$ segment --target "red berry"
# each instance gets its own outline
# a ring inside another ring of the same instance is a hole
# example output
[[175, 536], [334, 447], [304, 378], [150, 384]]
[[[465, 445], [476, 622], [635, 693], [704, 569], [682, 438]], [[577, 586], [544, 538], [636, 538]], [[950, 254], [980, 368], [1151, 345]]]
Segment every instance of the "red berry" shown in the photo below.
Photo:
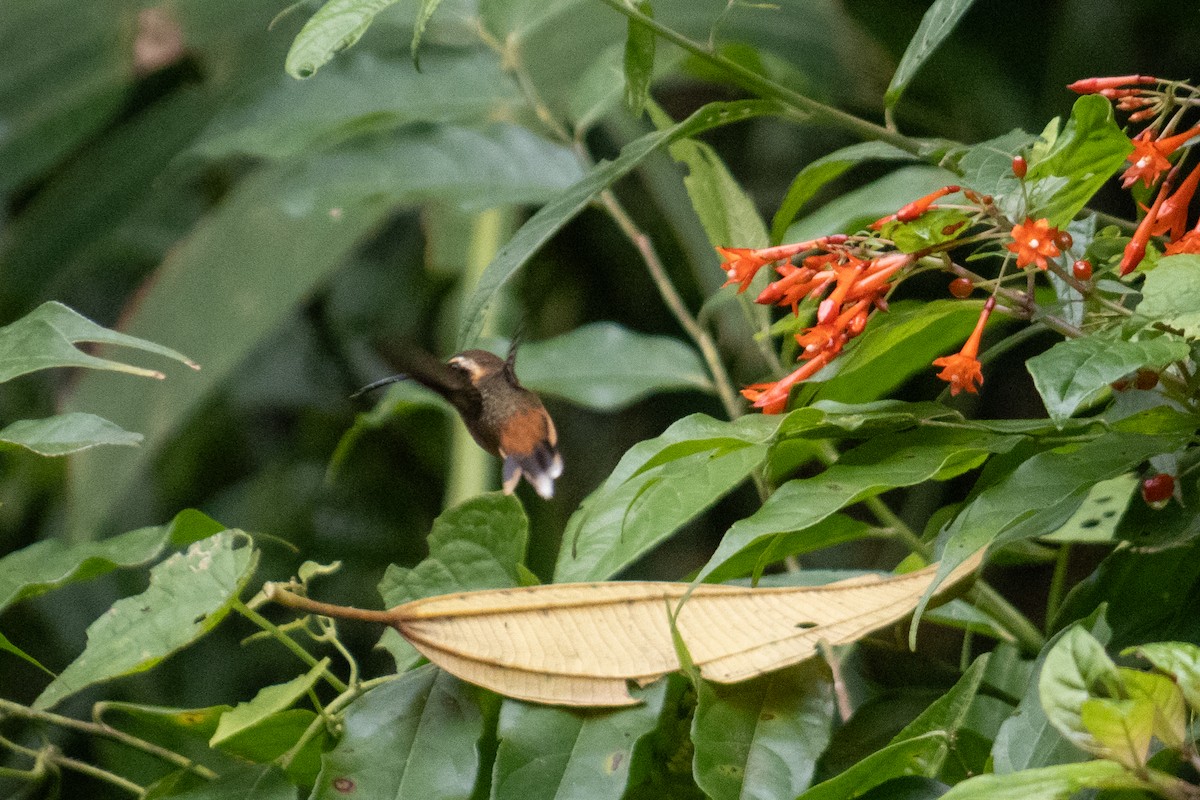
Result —
[[972, 283], [969, 279], [960, 277], [953, 280], [949, 283], [949, 291], [955, 298], [963, 299], [969, 296], [972, 292], [974, 287]]
[[1058, 231], [1055, 236], [1055, 244], [1063, 251], [1070, 249], [1073, 244], [1073, 237], [1068, 231]]
[[1142, 368], [1137, 370], [1134, 381], [1134, 385], [1137, 389], [1145, 391], [1153, 389], [1159, 382], [1159, 375], [1156, 371], [1146, 368]]
[[1141, 486], [1142, 497], [1147, 504], [1156, 509], [1164, 507], [1173, 495], [1175, 483], [1173, 476], [1166, 473], [1159, 473], [1143, 480]]
[[1023, 156], [1018, 155], [1013, 157], [1012, 162], [1012, 173], [1019, 179], [1023, 179], [1026, 175], [1028, 166], [1026, 160]]
[[1072, 270], [1075, 278], [1080, 281], [1088, 281], [1092, 277], [1093, 271], [1091, 263], [1083, 258], [1073, 263]]

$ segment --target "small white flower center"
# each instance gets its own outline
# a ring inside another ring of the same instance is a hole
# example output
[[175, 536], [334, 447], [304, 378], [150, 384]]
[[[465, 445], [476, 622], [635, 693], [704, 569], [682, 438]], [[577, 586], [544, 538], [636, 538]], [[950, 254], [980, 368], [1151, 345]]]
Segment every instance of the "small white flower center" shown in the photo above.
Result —
[[1039, 247], [1040, 243], [1038, 239], [1034, 238], [1029, 240], [1028, 245], [1031, 248], [1035, 249]]

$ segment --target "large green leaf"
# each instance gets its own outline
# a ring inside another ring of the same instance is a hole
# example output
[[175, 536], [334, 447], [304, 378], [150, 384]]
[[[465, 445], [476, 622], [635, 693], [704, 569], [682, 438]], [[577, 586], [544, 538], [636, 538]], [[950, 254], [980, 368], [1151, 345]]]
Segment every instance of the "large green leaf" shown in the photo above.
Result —
[[1143, 788], [1143, 782], [1124, 767], [1112, 761], [1097, 760], [1082, 763], [1058, 765], [1005, 774], [989, 774], [979, 775], [962, 782], [942, 796], [942, 800], [1067, 800], [1085, 789], [1105, 789], [1114, 790]]
[[46, 709], [89, 685], [149, 669], [166, 657], [193, 642], [220, 622], [253, 573], [258, 556], [246, 535], [236, 531], [226, 531], [194, 544], [184, 553], [178, 553], [151, 569], [149, 587], [139, 595], [119, 600], [88, 628], [88, 643], [83, 653], [64, 670], [35, 700], [34, 708]]
[[[428, 537], [429, 555], [413, 569], [389, 565], [378, 588], [387, 608], [434, 595], [482, 589], [506, 588], [519, 585], [528, 536], [528, 520], [519, 500], [513, 496], [495, 492], [472, 498], [446, 511], [437, 518]], [[399, 666], [415, 661], [415, 650], [390, 627], [382, 636], [381, 643], [395, 658]]]
[[39, 661], [11, 642], [7, 637], [0, 633], [0, 651], [5, 651], [22, 659], [46, 673], [54, 678], [54, 673], [44, 666]]
[[72, 409], [97, 413], [145, 436], [144, 447], [135, 453], [112, 456], [96, 450], [75, 456], [71, 473], [75, 530], [88, 531], [100, 522], [121, 498], [124, 490], [181, 423], [316, 287], [344, 262], [362, 238], [385, 220], [395, 207], [434, 198], [478, 207], [540, 201], [578, 177], [578, 168], [570, 152], [513, 125], [496, 125], [480, 130], [442, 126], [411, 126], [393, 134], [298, 162], [264, 168], [244, 181], [173, 251], [128, 318], [128, 330], [148, 338], [180, 344], [205, 365], [202, 373], [134, 392], [117, 380], [81, 380], [68, 402]]
[[210, 740], [210, 746], [218, 746], [261, 725], [268, 717], [288, 709], [297, 701], [308, 694], [329, 668], [330, 658], [324, 658], [316, 664], [305, 674], [283, 684], [264, 687], [250, 700], [242, 703], [221, 715], [218, 726]]
[[712, 103], [703, 107], [675, 126], [648, 134], [627, 145], [615, 160], [598, 164], [582, 179], [543, 207], [522, 226], [485, 269], [464, 305], [457, 340], [457, 350], [466, 349], [477, 342], [484, 326], [487, 313], [495, 299], [514, 274], [557, 232], [598, 194], [621, 178], [657, 149], [682, 138], [696, 135], [708, 129], [749, 119], [773, 111], [774, 105], [760, 101], [741, 101], [730, 103]]
[[121, 567], [141, 566], [156, 558], [168, 547], [177, 547], [189, 545], [224, 529], [223, 525], [194, 510], [181, 511], [169, 524], [134, 530], [102, 541], [67, 543], [60, 539], [47, 539], [0, 558], [0, 609], [20, 600], [35, 596], [74, 582], [90, 579]]
[[636, 333], [614, 323], [601, 322], [587, 325], [555, 338], [523, 345], [519, 350], [517, 370], [523, 384], [536, 391], [561, 397], [582, 406], [603, 411], [615, 411], [626, 407], [649, 395], [664, 391], [688, 389], [713, 392], [712, 383], [699, 356], [693, 348], [677, 339]]
[[225, 773], [210, 783], [179, 793], [173, 793], [169, 796], [181, 800], [297, 800], [298, 790], [288, 779], [282, 770], [274, 766], [246, 766]]
[[735, 800], [751, 797], [794, 797], [810, 785], [818, 758], [830, 741], [835, 713], [833, 686], [826, 665], [814, 660], [738, 684], [713, 686], [699, 694], [691, 738], [695, 746], [694, 773], [697, 784], [713, 800]]
[[41, 369], [70, 366], [122, 372], [140, 376], [163, 378], [161, 372], [89, 355], [74, 347], [79, 342], [91, 342], [122, 346], [154, 353], [198, 368], [192, 361], [178, 352], [153, 342], [104, 328], [60, 303], [47, 302], [20, 319], [0, 329], [0, 382]]
[[1154, 269], [1148, 273], [1142, 287], [1143, 299], [1137, 308], [1137, 313], [1154, 321], [1163, 323], [1181, 331], [1190, 338], [1200, 337], [1200, 255], [1177, 255], [1161, 258]]
[[[1111, 433], [1079, 445], [1070, 445], [1034, 455], [973, 498], [943, 532], [945, 542], [937, 575], [918, 604], [913, 618], [916, 622], [944, 577], [973, 553], [1001, 537], [1011, 540], [1006, 534], [1020, 525], [1023, 539], [1052, 533], [1077, 508], [1089, 488], [1097, 482], [1115, 477], [1136, 467], [1150, 456], [1176, 449], [1177, 442], [1170, 438]], [[1038, 524], [1043, 516], [1048, 521], [1045, 527]], [[915, 639], [917, 628], [915, 623], [910, 635]]]
[[512, 117], [518, 106], [524, 103], [513, 80], [502, 72], [498, 56], [490, 51], [471, 51], [427, 56], [421, 72], [416, 72], [409, 63], [384, 59], [370, 52], [357, 53], [336, 63], [311, 80], [299, 83], [284, 76], [265, 92], [223, 110], [202, 133], [190, 152], [208, 159], [243, 154], [281, 160], [367, 132], [391, 130], [415, 122], [453, 123]]
[[727, 424], [697, 413], [678, 421], [660, 436], [631, 447], [602, 486], [587, 498], [567, 523], [555, 573], [555, 582], [591, 581], [609, 578], [673, 534], [677, 529], [709, 507], [745, 479], [765, 459], [770, 442], [782, 418], [752, 415]]
[[1188, 703], [1194, 711], [1200, 710], [1200, 646], [1187, 642], [1154, 642], [1126, 650], [1122, 654], [1134, 653], [1150, 662], [1155, 668], [1171, 676], [1175, 680]]
[[355, 44], [370, 26], [376, 14], [394, 4], [398, 0], [328, 0], [308, 21], [296, 37], [286, 58], [285, 69], [293, 78], [303, 79], [311, 77], [338, 52]]
[[483, 714], [479, 702], [479, 690], [429, 665], [405, 674], [398, 679], [375, 688], [348, 706], [343, 719], [344, 733], [337, 746], [322, 757], [322, 768], [311, 800], [341, 800], [348, 796], [367, 798], [421, 798], [425, 800], [464, 800], [471, 797], [480, 763], [478, 743], [483, 731]]
[[1028, 199], [1028, 215], [1035, 218], [1047, 217], [1051, 225], [1064, 228], [1104, 184], [1124, 163], [1133, 146], [1115, 122], [1112, 105], [1108, 99], [1097, 95], [1086, 95], [1075, 101], [1071, 116], [1061, 132], [1043, 152], [1036, 152], [1030, 162], [1024, 183]]
[[971, 6], [975, 0], [936, 0], [925, 13], [916, 32], [910, 41], [892, 78], [884, 97], [886, 107], [893, 108], [919, 70], [941, 43], [952, 31], [962, 17]]
[[1135, 341], [1117, 337], [1092, 335], [1077, 339], [1068, 339], [1027, 360], [1026, 366], [1052, 420], [1060, 422], [1072, 416], [1078, 409], [1088, 406], [1108, 391], [1111, 383], [1130, 374], [1143, 367], [1159, 370], [1171, 363], [1188, 357], [1190, 350], [1188, 344], [1178, 337], [1166, 335]]
[[915, 485], [928, 480], [945, 480], [978, 466], [992, 453], [1009, 449], [1016, 439], [982, 432], [936, 428], [920, 429], [876, 437], [842, 456], [838, 462], [816, 476], [790, 481], [777, 489], [758, 511], [732, 526], [700, 574], [703, 579], [717, 581], [746, 574], [768, 553], [786, 553], [802, 545], [809, 529], [843, 508], [896, 487]]
[[990, 140], [970, 146], [963, 151], [959, 163], [962, 174], [961, 184], [983, 195], [988, 195], [1002, 212], [1012, 219], [1022, 219], [1027, 212], [1025, 191], [1022, 181], [1015, 176], [1012, 169], [1014, 155], [1028, 151], [1031, 144], [1038, 139], [1035, 135], [1017, 129]]
[[825, 185], [839, 177], [849, 169], [865, 161], [877, 160], [892, 161], [917, 161], [918, 157], [884, 142], [862, 142], [839, 149], [806, 165], [794, 178], [772, 221], [771, 232], [771, 242], [776, 245], [782, 242], [789, 227], [805, 204]]
[[140, 434], [126, 431], [101, 417], [81, 412], [73, 412], [35, 420], [19, 420], [0, 429], [0, 443], [18, 446], [44, 456], [60, 456], [102, 445], [114, 445], [137, 446], [143, 438]]
[[628, 788], [640, 744], [660, 723], [667, 686], [667, 681], [659, 681], [656, 685], [637, 694], [642, 703], [632, 708], [617, 710], [569, 710], [505, 700], [501, 707], [496, 733], [499, 742], [492, 774], [491, 800], [619, 800]]
[[958, 177], [945, 169], [921, 165], [914, 165], [900, 168], [864, 186], [842, 194], [789, 226], [782, 241], [802, 241], [824, 235], [854, 232], [885, 215], [895, 212], [898, 208], [943, 186], [957, 183]]

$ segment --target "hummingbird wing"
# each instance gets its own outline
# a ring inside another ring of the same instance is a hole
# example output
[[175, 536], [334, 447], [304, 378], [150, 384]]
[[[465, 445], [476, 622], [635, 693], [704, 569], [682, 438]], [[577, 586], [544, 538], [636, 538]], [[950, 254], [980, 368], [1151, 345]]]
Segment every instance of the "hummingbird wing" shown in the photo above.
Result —
[[482, 410], [481, 394], [466, 372], [451, 366], [419, 347], [411, 344], [389, 346], [382, 349], [382, 355], [393, 368], [437, 393], [450, 403], [460, 415], [467, 419], [477, 418]]

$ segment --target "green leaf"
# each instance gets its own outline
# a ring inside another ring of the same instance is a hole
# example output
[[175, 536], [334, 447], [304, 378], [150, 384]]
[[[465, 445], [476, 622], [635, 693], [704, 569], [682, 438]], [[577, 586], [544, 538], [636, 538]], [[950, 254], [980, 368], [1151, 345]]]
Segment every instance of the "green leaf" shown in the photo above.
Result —
[[1017, 129], [990, 140], [968, 147], [962, 155], [959, 164], [962, 174], [961, 184], [983, 195], [990, 195], [998, 208], [1011, 219], [1022, 220], [1027, 213], [1024, 184], [1012, 172], [1012, 160], [1015, 155], [1027, 151], [1038, 138], [1032, 134]]
[[1200, 255], [1176, 255], [1161, 258], [1155, 268], [1147, 274], [1142, 287], [1143, 299], [1136, 310], [1139, 315], [1170, 326], [1181, 331], [1189, 338], [1200, 336], [1200, 274]]
[[410, 65], [363, 52], [339, 61], [311, 80], [300, 82], [281, 76], [279, 82], [252, 98], [224, 107], [189, 150], [187, 154], [210, 160], [242, 155], [281, 160], [302, 155], [363, 134], [391, 131], [413, 123], [467, 123], [515, 116], [523, 101], [515, 82], [502, 71], [498, 56], [488, 50], [432, 54], [426, 57], [422, 72], [414, 72]]
[[959, 177], [944, 169], [922, 165], [914, 165], [900, 168], [866, 185], [842, 194], [790, 226], [782, 237], [783, 241], [802, 241], [824, 235], [855, 232], [904, 205], [941, 187], [956, 183]]
[[103, 708], [103, 722], [122, 729], [129, 726], [117, 725], [113, 718], [120, 718], [154, 730], [155, 734], [169, 737], [188, 736], [208, 741], [216, 730], [221, 716], [233, 708], [228, 705], [221, 705], [188, 709], [112, 701], [106, 701]]
[[713, 386], [701, 359], [692, 347], [675, 338], [637, 333], [615, 323], [599, 322], [586, 325], [552, 339], [522, 345], [519, 351], [517, 369], [522, 384], [535, 391], [560, 397], [587, 408], [609, 412], [621, 410], [650, 395], [665, 391], [696, 390], [712, 393]]
[[734, 685], [711, 684], [710, 691], [699, 694], [691, 738], [695, 746], [694, 775], [698, 786], [713, 800], [753, 797], [794, 797], [810, 785], [817, 761], [831, 738], [835, 712], [832, 683], [827, 666], [815, 660]]
[[177, 553], [150, 570], [150, 585], [142, 594], [117, 601], [108, 611], [89, 627], [87, 648], [35, 700], [34, 707], [43, 710], [90, 685], [151, 668], [164, 658], [193, 642], [221, 621], [253, 573], [258, 556], [246, 535], [237, 531], [226, 531], [192, 545], [185, 554]]
[[182, 800], [297, 800], [298, 790], [288, 779], [284, 772], [275, 766], [259, 766], [255, 765], [228, 771], [213, 781], [196, 788], [176, 794], [172, 793], [170, 797]]
[[934, 370], [930, 363], [965, 340], [976, 324], [982, 304], [978, 301], [950, 300], [936, 300], [928, 302], [903, 301], [893, 304], [887, 313], [875, 313], [857, 344], [834, 363], [833, 376], [817, 386], [817, 397], [846, 402], [861, 402], [886, 396], [915, 374]]
[[53, 678], [55, 674], [43, 665], [37, 660], [20, 648], [11, 642], [7, 637], [0, 633], [0, 651], [6, 651], [22, 659], [41, 670]]
[[[972, 554], [1002, 537], [1008, 542], [1016, 539], [1005, 534], [1019, 528], [1022, 539], [1043, 536], [1058, 528], [1066, 520], [1060, 515], [1073, 513], [1085, 494], [1095, 483], [1115, 477], [1132, 469], [1151, 456], [1176, 449], [1171, 438], [1109, 433], [1080, 445], [1070, 445], [1035, 454], [973, 498], [943, 532], [945, 545], [942, 551], [937, 576], [925, 593], [915, 611], [909, 642], [915, 642], [916, 623], [943, 578]], [[1076, 506], [1066, 505], [1073, 497]], [[1039, 524], [1044, 519], [1049, 521], [1045, 527]]]
[[197, 365], [178, 352], [151, 342], [104, 328], [60, 303], [49, 301], [20, 319], [0, 329], [0, 382], [42, 369], [73, 366], [116, 371], [147, 377], [163, 378], [161, 372], [89, 355], [73, 346], [80, 342], [106, 343], [147, 351], [179, 361], [197, 369]]
[[1128, 649], [1122, 654], [1134, 653], [1147, 660], [1157, 669], [1173, 677], [1194, 713], [1200, 709], [1200, 647], [1186, 642], [1155, 642]]
[[925, 13], [917, 30], [907, 47], [885, 93], [885, 106], [890, 109], [894, 107], [918, 71], [941, 43], [951, 32], [972, 4], [974, 0], [936, 0]]
[[114, 376], [86, 374], [68, 400], [69, 409], [96, 413], [146, 437], [142, 449], [99, 448], [72, 457], [70, 528], [81, 536], [96, 528], [177, 428], [286, 320], [352, 255], [359, 243], [399, 207], [435, 199], [477, 208], [514, 203], [538, 202], [576, 179], [580, 170], [570, 151], [514, 125], [498, 124], [479, 129], [418, 125], [308, 158], [264, 167], [240, 182], [186, 239], [176, 244], [128, 319], [129, 331], [159, 341], [177, 342], [204, 362], [204, 371], [187, 380], [167, 381], [135, 393]]
[[1071, 116], [1062, 131], [1044, 153], [1030, 161], [1024, 184], [1028, 196], [1029, 216], [1035, 218], [1047, 217], [1052, 226], [1064, 228], [1111, 176], [1121, 168], [1132, 149], [1132, 144], [1115, 122], [1112, 106], [1108, 99], [1096, 94], [1079, 97], [1073, 107]]
[[22, 447], [43, 456], [60, 456], [101, 445], [116, 445], [137, 446], [142, 440], [141, 434], [126, 431], [101, 417], [81, 412], [73, 412], [52, 417], [34, 420], [20, 420], [12, 423], [0, 430], [0, 442]]
[[210, 739], [210, 746], [219, 746], [234, 737], [256, 727], [267, 717], [290, 708], [299, 699], [306, 696], [329, 668], [330, 658], [324, 658], [312, 667], [309, 672], [283, 684], [265, 687], [259, 690], [252, 700], [242, 703], [221, 716], [218, 727]]
[[491, 800], [527, 800], [579, 798], [589, 800], [620, 799], [628, 788], [638, 748], [660, 723], [667, 686], [667, 681], [660, 681], [647, 690], [635, 693], [643, 703], [627, 709], [583, 711], [535, 705], [507, 699], [501, 705], [496, 734], [499, 741], [493, 766]]
[[344, 733], [337, 746], [323, 756], [321, 773], [312, 794], [312, 800], [342, 800], [350, 793], [361, 798], [422, 798], [426, 800], [465, 800], [471, 797], [480, 763], [478, 744], [483, 731], [483, 717], [477, 689], [429, 665], [407, 673], [396, 680], [374, 688], [348, 706], [344, 718]]
[[764, 459], [780, 419], [753, 414], [727, 424], [697, 413], [678, 421], [657, 438], [637, 444], [626, 453], [605, 483], [583, 502], [567, 523], [555, 573], [555, 582], [604, 580], [619, 572], [740, 484]]
[[410, 52], [414, 67], [419, 71], [421, 70], [419, 54], [419, 45], [429, 20], [443, 0], [419, 0], [419, 5], [416, 16], [410, 48]]
[[816, 476], [789, 481], [777, 489], [753, 515], [735, 523], [724, 536], [716, 551], [699, 574], [702, 580], [718, 581], [742, 575], [767, 552], [786, 553], [809, 535], [808, 530], [841, 509], [894, 488], [919, 484], [929, 480], [945, 480], [976, 467], [992, 453], [1009, 448], [1016, 439], [975, 431], [920, 428], [916, 430], [877, 437], [843, 455], [838, 462]]
[[965, 233], [969, 228], [970, 217], [961, 210], [950, 208], [935, 208], [923, 214], [915, 220], [907, 222], [895, 220], [885, 224], [880, 230], [880, 235], [893, 241], [898, 250], [905, 253], [912, 253], [955, 240]]
[[295, 38], [285, 60], [285, 71], [294, 78], [302, 79], [311, 77], [337, 53], [355, 44], [370, 26], [376, 14], [394, 4], [398, 0], [329, 0], [310, 18]]
[[[972, 705], [984, 680], [989, 657], [986, 653], [976, 659], [950, 690], [936, 700], [892, 739], [892, 744], [916, 738], [931, 732], [939, 731], [948, 735], [953, 743], [958, 731], [965, 725]], [[934, 775], [941, 769], [940, 763], [928, 765]]]
[[1039, 693], [1043, 709], [1049, 722], [1064, 736], [1080, 747], [1093, 752], [1097, 752], [1096, 741], [1081, 718], [1084, 701], [1092, 697], [1121, 698], [1122, 682], [1116, 666], [1107, 654], [1103, 645], [1080, 625], [1075, 625], [1067, 629], [1047, 654], [1039, 679]]
[[770, 244], [782, 243], [790, 226], [803, 207], [828, 183], [839, 177], [851, 168], [865, 161], [881, 160], [886, 161], [917, 161], [918, 157], [889, 144], [881, 142], [862, 142], [839, 149], [808, 164], [794, 178], [772, 221]]
[[[507, 588], [521, 585], [519, 568], [524, 559], [528, 537], [528, 520], [519, 500], [513, 496], [495, 492], [472, 498], [442, 513], [435, 521], [428, 537], [429, 555], [413, 569], [389, 565], [378, 587], [386, 607], [391, 607], [430, 596], [482, 589]], [[398, 633], [389, 628], [379, 641], [396, 659], [398, 665], [411, 664], [416, 652]]]
[[942, 800], [1067, 800], [1083, 789], [1106, 789], [1111, 790], [1143, 788], [1143, 783], [1123, 766], [1112, 761], [1098, 760], [1081, 763], [1058, 765], [1005, 774], [988, 774], [976, 776], [958, 784], [942, 796]]
[[78, 581], [88, 580], [117, 568], [143, 565], [158, 557], [167, 546], [185, 546], [223, 530], [224, 526], [195, 510], [181, 511], [168, 525], [142, 528], [97, 542], [81, 542], [69, 544], [60, 539], [47, 539], [0, 558], [0, 610], [11, 604]]
[[1149, 705], [1153, 712], [1152, 733], [1168, 748], [1179, 750], [1185, 746], [1188, 722], [1188, 710], [1181, 688], [1168, 676], [1121, 667], [1117, 669], [1121, 676], [1126, 694], [1132, 699]]
[[711, 128], [746, 120], [769, 113], [775, 108], [772, 104], [760, 101], [740, 101], [731, 103], [713, 103], [706, 105], [673, 127], [650, 133], [626, 145], [615, 161], [599, 163], [581, 180], [543, 207], [521, 227], [510, 241], [503, 246], [481, 275], [476, 285], [464, 303], [456, 350], [466, 349], [478, 341], [491, 305], [506, 283], [543, 245], [598, 194], [621, 178], [657, 149], [682, 138], [695, 135]]
[[1097, 483], [1090, 489], [1077, 510], [1063, 525], [1043, 538], [1048, 541], [1089, 543], [1108, 542], [1116, 538], [1116, 531], [1127, 507], [1134, 494], [1139, 482], [1134, 474], [1130, 473]]
[[935, 762], [940, 763], [948, 749], [949, 743], [945, 733], [938, 731], [923, 734], [914, 738], [892, 743], [863, 759], [838, 775], [813, 787], [799, 796], [798, 800], [851, 800], [894, 778], [914, 775], [932, 777], [928, 771], [928, 765]]
[[1150, 702], [1089, 697], [1083, 701], [1079, 712], [1082, 725], [1092, 739], [1088, 749], [1099, 755], [1116, 761], [1132, 769], [1144, 768], [1149, 754], [1154, 722], [1154, 707]]
[[[625, 103], [635, 117], [641, 117], [649, 92], [650, 83], [653, 75], [656, 46], [656, 36], [653, 30], [632, 15], [628, 20], [628, 29], [624, 54]], [[636, 10], [647, 17], [654, 17], [650, 0], [643, 0], [636, 5]]]
[[1092, 335], [1086, 337], [1062, 341], [1026, 361], [1027, 368], [1052, 420], [1058, 423], [1070, 417], [1078, 410], [1092, 404], [1110, 390], [1110, 384], [1143, 367], [1159, 370], [1173, 362], [1186, 359], [1190, 351], [1188, 344], [1177, 336], [1165, 335], [1133, 342], [1119, 337]]

